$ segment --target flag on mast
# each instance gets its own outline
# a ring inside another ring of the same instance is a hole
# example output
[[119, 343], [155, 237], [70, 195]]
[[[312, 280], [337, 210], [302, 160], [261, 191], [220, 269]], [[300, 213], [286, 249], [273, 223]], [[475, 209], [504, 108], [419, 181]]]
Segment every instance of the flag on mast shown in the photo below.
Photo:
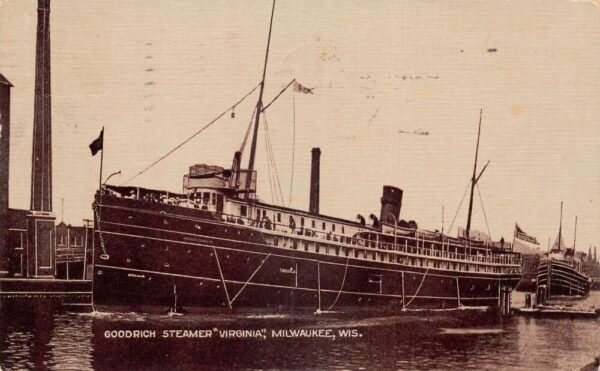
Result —
[[314, 88], [308, 88], [296, 81], [294, 81], [294, 91], [297, 92], [305, 94], [314, 94], [313, 92]]
[[99, 151], [103, 149], [103, 144], [104, 128], [103, 128], [100, 133], [100, 134], [89, 146], [92, 156], [95, 156], [98, 152]]
[[522, 230], [518, 225], [519, 224], [515, 224], [515, 239], [519, 239], [536, 245], [539, 245], [539, 243], [536, 238], [536, 237], [529, 235]]

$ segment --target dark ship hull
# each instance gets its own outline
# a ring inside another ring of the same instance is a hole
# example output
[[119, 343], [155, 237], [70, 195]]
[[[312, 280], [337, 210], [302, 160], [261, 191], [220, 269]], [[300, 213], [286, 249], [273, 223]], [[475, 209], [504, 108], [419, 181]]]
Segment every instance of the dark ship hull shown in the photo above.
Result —
[[104, 196], [96, 198], [95, 212], [96, 220], [94, 284], [94, 301], [96, 305], [123, 305], [136, 307], [145, 305], [218, 307], [223, 308], [259, 307], [292, 310], [303, 308], [322, 311], [361, 307], [416, 308], [438, 309], [481, 306], [498, 307], [502, 289], [512, 290], [520, 280], [519, 262], [515, 261], [510, 273], [497, 262], [486, 267], [475, 256], [452, 260], [449, 253], [419, 250], [419, 241], [411, 246], [408, 239], [398, 238], [397, 244], [372, 243], [364, 246], [336, 241], [279, 232], [228, 221], [219, 213], [135, 199]]
[[547, 259], [540, 262], [538, 268], [537, 281], [538, 291], [541, 287], [545, 287], [547, 297], [558, 296], [585, 296], [589, 294], [590, 286], [590, 281], [588, 277], [578, 271], [571, 265], [566, 262], [552, 259]]

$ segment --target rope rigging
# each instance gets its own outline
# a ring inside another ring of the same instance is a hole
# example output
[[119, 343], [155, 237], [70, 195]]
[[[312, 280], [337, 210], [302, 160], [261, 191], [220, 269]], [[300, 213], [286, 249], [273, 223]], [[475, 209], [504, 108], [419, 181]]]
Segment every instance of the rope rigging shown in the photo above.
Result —
[[254, 115], [256, 114], [256, 107], [255, 107], [248, 126], [244, 139], [240, 148], [240, 153], [243, 153], [248, 138], [251, 131], [253, 119], [254, 119]]
[[468, 181], [470, 182], [468, 182], [464, 193], [458, 207], [454, 216], [452, 222], [448, 231], [448, 235], [449, 235], [453, 227], [453, 225], [454, 223], [466, 196], [469, 186], [469, 185], [471, 182], [471, 180]]
[[294, 171], [295, 157], [296, 133], [296, 114], [295, 91], [292, 95], [293, 110], [293, 127], [292, 150], [291, 171], [290, 182], [290, 186], [289, 195], [288, 206], [291, 206], [293, 186]]
[[484, 206], [483, 201], [478, 184], [477, 182], [476, 186], [479, 197], [485, 220], [488, 233], [488, 235], [491, 239], [491, 234], [489, 226], [487, 217]]
[[269, 103], [261, 109], [261, 113], [266, 111], [285, 91], [293, 84], [297, 81], [296, 80], [295, 78], [291, 80]]
[[[284, 201], [281, 185], [279, 178], [274, 156], [272, 148], [272, 143], [270, 137], [266, 115], [264, 112], [263, 115], [265, 137], [267, 148], [267, 158], [269, 163], [273, 170], [273, 187], [276, 195], [275, 200], [279, 197], [281, 204], [285, 206]], [[276, 192], [279, 191], [279, 194]]]
[[269, 181], [270, 192], [271, 198], [271, 202], [274, 204], [278, 204], [277, 197], [273, 187], [274, 183], [272, 171], [271, 160], [270, 162], [269, 149], [268, 142], [266, 136], [266, 130], [263, 131], [264, 134], [265, 152], [267, 155], [267, 170]]
[[206, 129], [212, 125], [216, 122], [226, 114], [231, 111], [239, 104], [243, 101], [255, 91], [263, 83], [259, 83], [249, 92], [234, 104], [228, 108], [216, 117], [211, 121], [182, 142], [169, 151], [164, 155], [133, 176], [120, 185], [126, 184], [132, 180], [143, 174], [150, 169], [163, 160], [182, 147]]

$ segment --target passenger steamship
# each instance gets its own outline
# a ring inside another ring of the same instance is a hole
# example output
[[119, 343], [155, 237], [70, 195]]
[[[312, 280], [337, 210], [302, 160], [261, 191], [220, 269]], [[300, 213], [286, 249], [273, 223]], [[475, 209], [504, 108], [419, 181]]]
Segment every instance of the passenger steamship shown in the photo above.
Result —
[[[469, 239], [470, 211], [466, 237], [454, 238], [444, 234], [419, 228], [415, 222], [400, 220], [403, 190], [384, 185], [379, 218], [372, 214], [367, 223], [364, 217], [348, 220], [319, 213], [319, 148], [312, 149], [310, 208], [306, 211], [265, 203], [256, 196], [256, 174], [254, 162], [258, 128], [263, 105], [264, 72], [256, 109], [248, 168], [241, 169], [242, 152], [236, 152], [231, 168], [201, 164], [191, 166], [183, 181], [183, 193], [178, 193], [134, 187], [104, 185], [97, 193], [93, 207], [95, 219], [94, 300], [96, 305], [139, 305], [219, 307], [231, 309], [243, 307], [268, 307], [280, 310], [303, 308], [319, 311], [372, 306], [402, 309], [426, 308], [497, 307], [502, 293], [515, 288], [521, 276], [520, 256], [502, 244]], [[474, 169], [472, 185], [476, 182]]]
[[562, 231], [562, 202], [561, 204], [561, 211], [559, 232], [549, 252], [542, 257], [538, 266], [536, 283], [537, 285], [536, 292], [539, 298], [566, 297], [583, 297], [588, 295], [591, 287], [591, 279], [581, 271], [582, 261], [575, 255], [575, 243], [572, 248], [567, 248], [563, 240]]

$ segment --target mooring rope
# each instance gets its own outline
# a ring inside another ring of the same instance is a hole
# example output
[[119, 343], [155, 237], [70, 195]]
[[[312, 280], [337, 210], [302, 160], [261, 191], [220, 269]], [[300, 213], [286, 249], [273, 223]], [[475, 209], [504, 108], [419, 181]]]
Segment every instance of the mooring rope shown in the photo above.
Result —
[[334, 307], [338, 300], [343, 289], [345, 282], [345, 281], [347, 274], [347, 270], [349, 261], [349, 257], [347, 257], [344, 273], [343, 279], [339, 290], [335, 299], [331, 306], [329, 307], [327, 311], [329, 311]]
[[[97, 204], [97, 208], [94, 210], [97, 221], [97, 225], [98, 233], [103, 254], [99, 257], [104, 260], [108, 260], [109, 256], [105, 248], [104, 240], [101, 231], [100, 223], [101, 224], [100, 214], [99, 210], [100, 206], [101, 205]], [[100, 197], [102, 197], [101, 194]]]
[[236, 299], [242, 292], [256, 274], [264, 264], [270, 256], [271, 254], [270, 252], [262, 261], [261, 263], [252, 274], [244, 284], [240, 290], [238, 292], [231, 300], [231, 304], [233, 304], [233, 303]]
[[426, 271], [423, 275], [422, 280], [418, 288], [415, 293], [409, 301], [404, 307], [404, 309], [408, 308], [408, 307], [417, 296], [424, 282], [428, 272], [429, 267], [427, 267]]

